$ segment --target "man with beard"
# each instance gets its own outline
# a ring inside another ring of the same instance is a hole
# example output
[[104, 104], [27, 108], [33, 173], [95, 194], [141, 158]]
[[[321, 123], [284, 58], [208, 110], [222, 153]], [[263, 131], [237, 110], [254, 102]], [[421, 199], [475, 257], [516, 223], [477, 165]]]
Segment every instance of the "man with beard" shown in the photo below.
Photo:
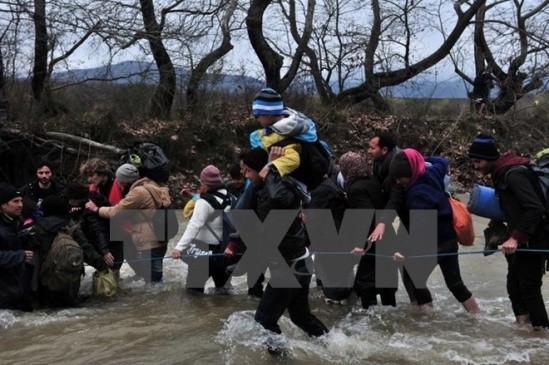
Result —
[[51, 161], [41, 160], [36, 166], [36, 180], [33, 181], [27, 184], [20, 189], [25, 199], [29, 199], [37, 204], [37, 208], [40, 209], [40, 205], [43, 199], [51, 195], [58, 196], [62, 196], [65, 188], [65, 185], [53, 177]]

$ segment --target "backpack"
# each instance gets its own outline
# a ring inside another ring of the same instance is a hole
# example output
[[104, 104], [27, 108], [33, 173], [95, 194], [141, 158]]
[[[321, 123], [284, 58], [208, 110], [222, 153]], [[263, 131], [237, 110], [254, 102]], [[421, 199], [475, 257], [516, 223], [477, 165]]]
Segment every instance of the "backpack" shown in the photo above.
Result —
[[272, 145], [283, 147], [292, 144], [298, 143], [301, 147], [299, 167], [289, 175], [293, 177], [306, 185], [310, 192], [323, 182], [325, 177], [328, 173], [330, 168], [330, 162], [331, 154], [325, 142], [318, 139], [314, 142], [307, 142], [299, 140], [295, 138], [287, 138]]
[[62, 228], [57, 232], [50, 249], [41, 265], [40, 274], [40, 282], [50, 290], [58, 292], [66, 290], [70, 284], [80, 280], [80, 278], [84, 273], [84, 254], [82, 249], [72, 236], [73, 232], [78, 228], [78, 223], [71, 226], [68, 225]]
[[160, 183], [168, 183], [170, 172], [170, 163], [161, 147], [154, 143], [148, 142], [138, 142], [120, 156], [120, 163], [132, 163], [138, 168], [140, 175]]
[[453, 219], [453, 224], [454, 230], [456, 234], [458, 243], [464, 246], [472, 246], [474, 243], [475, 235], [472, 217], [470, 213], [467, 209], [465, 205], [458, 200], [450, 196], [449, 198], [449, 202], [452, 209]]
[[144, 184], [143, 186], [150, 194], [155, 204], [156, 209], [149, 222], [153, 230], [157, 237], [158, 242], [166, 245], [168, 241], [177, 235], [179, 228], [179, 224], [176, 212], [171, 205], [165, 206], [158, 203], [149, 189]]
[[528, 177], [533, 177], [537, 179], [537, 183], [531, 179], [534, 189], [540, 198], [545, 210], [544, 222], [547, 224], [549, 219], [549, 148], [536, 153], [534, 160], [527, 166], [521, 165], [514, 166], [507, 171], [504, 177], [505, 182], [509, 173], [516, 170], [525, 168], [531, 172]]
[[[227, 206], [231, 206], [231, 211], [236, 205], [237, 200], [235, 196], [229, 193], [225, 194], [224, 194], [217, 191], [213, 192], [207, 192], [201, 194], [201, 198], [207, 202], [216, 210], [221, 210], [223, 219], [223, 230], [222, 237], [216, 237], [218, 236], [208, 224], [206, 227], [216, 238], [220, 243], [224, 249], [229, 244], [230, 238], [229, 239], [230, 234], [236, 232], [232, 219], [229, 213], [224, 211]], [[215, 197], [220, 197], [223, 201], [221, 204]]]
[[541, 151], [535, 155], [535, 162], [529, 165], [530, 170], [534, 172], [538, 179], [542, 201], [544, 203], [546, 215], [547, 216], [549, 212], [549, 152], [549, 148]]

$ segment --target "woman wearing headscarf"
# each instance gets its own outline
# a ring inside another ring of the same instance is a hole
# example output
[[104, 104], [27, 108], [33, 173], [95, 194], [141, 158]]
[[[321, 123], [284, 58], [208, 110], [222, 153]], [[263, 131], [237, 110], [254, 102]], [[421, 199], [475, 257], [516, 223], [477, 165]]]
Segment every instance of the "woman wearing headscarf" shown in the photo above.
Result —
[[[348, 152], [340, 157], [339, 162], [340, 171], [344, 179], [344, 189], [347, 197], [348, 209], [382, 209], [384, 205], [383, 195], [379, 179], [373, 175], [370, 167], [365, 157], [355, 152]], [[377, 303], [376, 297], [379, 292], [383, 305], [396, 305], [395, 294], [397, 288], [376, 288], [375, 283], [376, 262], [375, 251], [375, 244], [363, 251], [365, 247], [356, 248], [355, 252], [367, 253], [361, 257], [358, 267], [354, 283], [354, 290], [360, 298], [364, 309], [368, 309], [370, 305]], [[386, 259], [388, 267], [393, 267], [395, 275], [398, 275], [393, 261]], [[370, 229], [370, 234], [374, 227], [373, 223]]]
[[[468, 312], [475, 313], [480, 311], [475, 299], [472, 294], [464, 284], [461, 277], [457, 252], [458, 245], [453, 225], [452, 209], [445, 191], [444, 178], [448, 169], [448, 161], [442, 157], [436, 156], [425, 158], [416, 150], [408, 148], [403, 150], [395, 156], [390, 166], [390, 172], [395, 178], [398, 184], [405, 188], [406, 210], [436, 210], [437, 214], [436, 228], [437, 232], [437, 251], [439, 256], [436, 261], [426, 259], [424, 266], [426, 275], [415, 281], [416, 286], [415, 295], [419, 306], [432, 308], [432, 297], [426, 285], [427, 280], [437, 263], [441, 270], [447, 287]], [[406, 214], [402, 219], [402, 223], [409, 231], [410, 214]], [[400, 254], [396, 252], [395, 257], [403, 258]]]

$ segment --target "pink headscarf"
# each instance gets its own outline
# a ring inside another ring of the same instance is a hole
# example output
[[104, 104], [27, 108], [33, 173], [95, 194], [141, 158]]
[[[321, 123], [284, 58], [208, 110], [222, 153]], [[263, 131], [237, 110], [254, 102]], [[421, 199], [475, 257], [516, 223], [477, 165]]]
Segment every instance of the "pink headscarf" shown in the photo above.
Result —
[[409, 185], [413, 184], [420, 177], [425, 173], [425, 162], [424, 158], [422, 154], [416, 150], [411, 148], [407, 148], [402, 150], [409, 162], [410, 163], [412, 175], [411, 174]]

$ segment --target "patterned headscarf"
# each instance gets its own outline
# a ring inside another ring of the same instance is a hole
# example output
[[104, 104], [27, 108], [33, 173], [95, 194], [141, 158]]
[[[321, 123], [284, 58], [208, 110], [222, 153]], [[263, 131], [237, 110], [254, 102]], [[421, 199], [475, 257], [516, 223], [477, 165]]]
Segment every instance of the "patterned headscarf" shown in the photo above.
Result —
[[360, 154], [355, 152], [347, 152], [339, 158], [339, 165], [340, 171], [343, 176], [345, 183], [346, 188], [349, 183], [357, 177], [363, 176], [366, 177], [371, 175], [371, 169], [366, 158]]

